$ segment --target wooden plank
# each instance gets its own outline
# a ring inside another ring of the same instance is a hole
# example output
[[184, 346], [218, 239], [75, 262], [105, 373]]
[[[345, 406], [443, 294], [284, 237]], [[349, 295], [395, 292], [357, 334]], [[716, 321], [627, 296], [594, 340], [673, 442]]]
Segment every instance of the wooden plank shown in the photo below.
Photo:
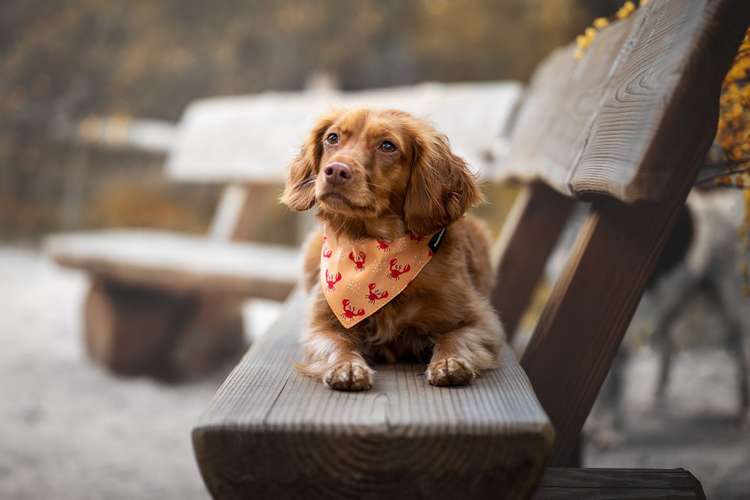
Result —
[[292, 364], [298, 359], [298, 336], [305, 324], [306, 297], [298, 292], [288, 303], [277, 322], [228, 377], [192, 434], [200, 469], [211, 493], [217, 498], [333, 498], [356, 497], [379, 498], [485, 498], [490, 495], [506, 498], [526, 498], [538, 481], [553, 437], [548, 423], [509, 347], [504, 349], [501, 366], [477, 379], [471, 386], [460, 388], [436, 388], [425, 383], [423, 366], [406, 365], [378, 366], [374, 389], [360, 393], [335, 392], [295, 372]]
[[492, 295], [492, 303], [500, 315], [507, 335], [511, 339], [544, 270], [544, 265], [553, 249], [575, 203], [572, 199], [563, 196], [542, 183], [533, 183], [524, 187], [516, 199], [511, 212], [505, 222], [496, 247], [498, 258], [496, 285]]
[[543, 406], [553, 422], [557, 435], [552, 464], [565, 466], [577, 442], [579, 433], [605, 378], [671, 227], [680, 205], [688, 194], [684, 181], [672, 198], [658, 205], [646, 204], [629, 207], [611, 199], [595, 203], [577, 239], [571, 256], [550, 297], [521, 361]]
[[231, 239], [234, 232], [238, 225], [243, 209], [247, 204], [248, 193], [246, 188], [239, 185], [233, 184], [224, 188], [220, 199], [215, 210], [214, 216], [209, 231], [209, 237], [213, 239], [227, 241]]
[[352, 92], [270, 92], [249, 96], [221, 97], [196, 101], [189, 106], [180, 122], [177, 141], [167, 161], [167, 174], [179, 180], [206, 182], [229, 182], [279, 184], [285, 182], [286, 166], [297, 152], [308, 132], [318, 118], [336, 107], [357, 107], [398, 108], [426, 119], [451, 138], [451, 148], [482, 174], [492, 163], [488, 154], [500, 136], [507, 120], [521, 94], [521, 85], [516, 82], [485, 82], [481, 83], [451, 84], [429, 83], [413, 86]]
[[110, 230], [54, 235], [45, 242], [46, 251], [61, 265], [81, 269], [103, 278], [129, 285], [149, 287], [179, 293], [218, 293], [260, 297], [283, 301], [297, 281], [299, 274], [298, 250], [289, 247], [246, 243], [232, 243], [165, 231], [141, 230]]
[[[701, 52], [708, 52], [712, 57], [700, 68], [701, 78], [684, 82], [685, 87], [678, 92], [682, 98], [673, 102], [672, 115], [665, 125], [676, 129], [670, 133], [681, 134], [683, 139], [674, 142], [668, 155], [661, 146], [648, 154], [661, 154], [661, 166], [666, 176], [671, 170], [679, 173], [662, 201], [628, 206], [610, 199], [596, 201], [577, 239], [571, 256], [552, 293], [522, 360], [534, 388], [555, 427], [557, 438], [552, 458], [552, 464], [564, 465], [575, 446], [581, 429], [607, 373], [656, 261], [701, 166], [715, 133], [720, 85], [747, 26], [750, 22], [750, 2], [711, 2], [703, 14], [715, 16], [703, 21], [713, 27], [695, 41]], [[698, 100], [711, 102], [710, 109], [694, 105]], [[689, 141], [692, 147], [683, 147]]]
[[[541, 178], [564, 194], [579, 197], [606, 195], [628, 202], [662, 199], [682, 174], [678, 169], [664, 169], [664, 161], [672, 155], [675, 145], [694, 151], [702, 142], [696, 138], [696, 131], [675, 123], [682, 118], [679, 110], [689, 102], [694, 116], [711, 116], [717, 106], [712, 93], [719, 73], [715, 59], [723, 61], [736, 50], [733, 33], [740, 24], [747, 26], [748, 3], [730, 0], [664, 0], [647, 4], [626, 20], [614, 24], [600, 32], [582, 60], [575, 61], [572, 46], [557, 51], [545, 61], [535, 75], [513, 139], [513, 145], [503, 169], [506, 176], [530, 179]], [[712, 89], [708, 97], [692, 91], [696, 89]], [[724, 23], [734, 25], [725, 32]]]
[[636, 499], [668, 500], [675, 499], [705, 499], [701, 484], [692, 474], [683, 469], [582, 469], [549, 467], [545, 471], [540, 487], [532, 498], [536, 500], [580, 499], [595, 498], [599, 500]]

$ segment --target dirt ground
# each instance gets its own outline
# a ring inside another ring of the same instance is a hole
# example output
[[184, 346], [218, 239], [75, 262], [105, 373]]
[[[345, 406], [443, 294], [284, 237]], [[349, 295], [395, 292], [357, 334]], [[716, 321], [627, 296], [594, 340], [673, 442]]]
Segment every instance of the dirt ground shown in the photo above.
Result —
[[659, 404], [654, 401], [653, 391], [657, 376], [657, 356], [652, 350], [645, 349], [634, 357], [627, 370], [624, 424], [620, 433], [603, 432], [595, 418], [587, 421], [588, 440], [584, 461], [588, 467], [632, 467], [665, 468], [682, 467], [691, 471], [702, 483], [708, 498], [722, 500], [750, 498], [750, 424], [736, 419], [738, 401], [734, 360], [726, 351], [715, 348], [704, 348], [681, 352], [676, 358], [666, 399]]
[[[206, 406], [222, 377], [186, 385], [166, 385], [142, 378], [118, 379], [87, 362], [80, 338], [80, 307], [87, 282], [81, 274], [56, 268], [41, 255], [31, 251], [0, 247], [0, 358], [0, 499], [202, 499], [208, 497], [194, 462], [189, 438], [190, 428]], [[672, 385], [663, 409], [655, 409], [651, 399], [657, 359], [647, 348], [638, 353], [628, 369], [625, 428], [618, 439], [608, 439], [610, 447], [587, 446], [586, 466], [641, 467], [683, 467], [692, 471], [703, 483], [709, 498], [723, 499], [747, 498], [750, 490], [750, 428], [738, 428], [731, 419], [736, 405], [732, 359], [719, 348], [686, 351], [677, 357]]]

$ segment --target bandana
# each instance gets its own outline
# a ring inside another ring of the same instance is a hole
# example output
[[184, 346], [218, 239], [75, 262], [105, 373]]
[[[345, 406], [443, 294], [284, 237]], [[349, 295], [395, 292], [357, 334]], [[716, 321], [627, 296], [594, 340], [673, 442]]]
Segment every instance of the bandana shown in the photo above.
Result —
[[431, 259], [443, 238], [446, 229], [441, 230], [430, 238], [408, 234], [393, 241], [388, 241], [373, 239], [351, 240], [343, 236], [338, 236], [325, 228], [320, 263], [320, 284], [330, 308], [345, 328], [350, 328], [376, 312], [403, 291]]

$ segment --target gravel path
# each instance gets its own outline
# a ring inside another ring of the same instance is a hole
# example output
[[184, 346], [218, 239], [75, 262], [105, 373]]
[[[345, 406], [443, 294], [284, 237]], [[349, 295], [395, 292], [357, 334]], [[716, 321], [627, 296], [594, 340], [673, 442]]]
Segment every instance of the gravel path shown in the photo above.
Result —
[[219, 380], [181, 386], [167, 386], [145, 379], [117, 379], [87, 362], [79, 333], [79, 313], [86, 286], [85, 279], [78, 273], [60, 270], [37, 254], [0, 247], [0, 291], [4, 314], [0, 316], [0, 457], [0, 499], [203, 499], [208, 497], [194, 462], [189, 437], [190, 429], [210, 399]]
[[[702, 348], [680, 353], [676, 358], [666, 400], [660, 407], [654, 404], [652, 396], [658, 366], [656, 354], [646, 348], [634, 358], [628, 367], [624, 426], [613, 446], [601, 448], [589, 440], [584, 463], [591, 467], [633, 467], [666, 468], [682, 467], [689, 470], [700, 480], [709, 499], [728, 500], [750, 499], [750, 424], [736, 420], [738, 402], [734, 361], [725, 350], [714, 348]], [[590, 435], [595, 435], [597, 427], [591, 420], [586, 424]]]

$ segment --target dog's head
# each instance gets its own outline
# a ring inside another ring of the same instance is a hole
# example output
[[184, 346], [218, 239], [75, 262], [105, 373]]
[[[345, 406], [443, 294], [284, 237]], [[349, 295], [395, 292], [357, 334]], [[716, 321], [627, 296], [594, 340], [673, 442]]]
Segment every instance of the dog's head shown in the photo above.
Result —
[[446, 138], [426, 123], [404, 112], [392, 110], [378, 111], [361, 109], [350, 111], [339, 111], [320, 119], [311, 132], [301, 151], [290, 167], [288, 181], [281, 200], [293, 209], [301, 211], [317, 206], [322, 216], [336, 216], [360, 219], [400, 216], [409, 231], [421, 235], [431, 234], [459, 218], [472, 206], [482, 199], [476, 180], [461, 158], [452, 153]]

